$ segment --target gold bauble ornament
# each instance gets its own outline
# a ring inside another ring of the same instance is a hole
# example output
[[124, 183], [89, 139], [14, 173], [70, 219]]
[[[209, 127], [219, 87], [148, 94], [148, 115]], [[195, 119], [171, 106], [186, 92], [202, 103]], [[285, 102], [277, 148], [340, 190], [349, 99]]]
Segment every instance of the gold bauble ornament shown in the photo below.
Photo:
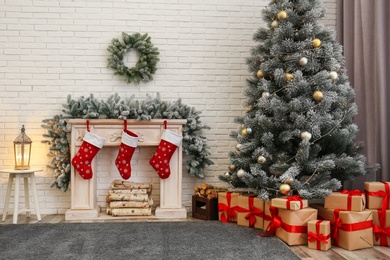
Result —
[[253, 110], [253, 106], [252, 105], [248, 105], [250, 106], [247, 106], [247, 112], [249, 112]]
[[316, 90], [313, 94], [313, 98], [316, 102], [320, 102], [323, 98], [324, 97], [323, 93], [319, 90]]
[[234, 165], [229, 165], [229, 167], [228, 167], [231, 172], [234, 172], [236, 170], [236, 166]]
[[314, 40], [313, 38], [312, 44], [314, 48], [317, 48], [321, 46], [321, 40], [317, 38], [315, 38]]
[[289, 184], [283, 183], [285, 184], [281, 184], [279, 189], [282, 194], [285, 195], [286, 195], [290, 192], [291, 188]]
[[274, 20], [271, 24], [271, 27], [275, 29], [277, 28], [279, 24], [278, 21]]
[[277, 15], [277, 17], [279, 21], [283, 21], [283, 20], [287, 19], [288, 15], [286, 11], [280, 11]]
[[286, 181], [285, 183], [289, 185], [291, 185], [291, 182], [292, 184], [294, 180], [295, 179], [291, 178], [287, 180]]
[[241, 144], [237, 144], [235, 147], [237, 151], [240, 151], [241, 147]]
[[286, 81], [292, 81], [294, 77], [292, 73], [285, 73], [285, 77]]
[[248, 136], [247, 129], [248, 128], [244, 128], [242, 129], [241, 130], [241, 134], [244, 136]]
[[264, 76], [264, 72], [263, 74], [262, 70], [258, 70], [257, 75], [258, 78], [263, 78]]
[[261, 164], [264, 164], [266, 162], [266, 158], [264, 156], [260, 156], [257, 158], [257, 162]]

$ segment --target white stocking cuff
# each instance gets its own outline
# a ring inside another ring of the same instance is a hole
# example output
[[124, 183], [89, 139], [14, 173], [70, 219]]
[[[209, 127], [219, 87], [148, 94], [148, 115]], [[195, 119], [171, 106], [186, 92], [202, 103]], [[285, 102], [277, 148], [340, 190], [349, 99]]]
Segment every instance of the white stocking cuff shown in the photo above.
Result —
[[90, 132], [86, 132], [83, 138], [83, 140], [95, 146], [95, 147], [102, 148], [104, 144], [105, 141], [106, 140], [98, 136], [97, 135]]
[[169, 130], [165, 130], [161, 138], [162, 139], [171, 143], [177, 146], [179, 146], [180, 145], [183, 138], [182, 136]]

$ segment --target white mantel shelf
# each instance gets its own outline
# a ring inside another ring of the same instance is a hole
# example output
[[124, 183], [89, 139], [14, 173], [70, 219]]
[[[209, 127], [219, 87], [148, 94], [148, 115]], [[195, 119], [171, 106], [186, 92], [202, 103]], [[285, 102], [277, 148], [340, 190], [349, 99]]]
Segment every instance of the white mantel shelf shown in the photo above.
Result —
[[[93, 178], [87, 180], [83, 179], [75, 170], [73, 166], [71, 169], [71, 208], [66, 211], [65, 216], [65, 220], [77, 220], [98, 218], [100, 214], [100, 209], [97, 205], [97, 177], [99, 173], [97, 168], [96, 159], [92, 161]], [[156, 208], [155, 215], [156, 218], [167, 218], [174, 219], [187, 218], [187, 213], [185, 208], [182, 204], [182, 146], [180, 145], [173, 155], [170, 162], [171, 174], [169, 178], [160, 180], [160, 206]], [[139, 136], [138, 147], [147, 146], [158, 146], [160, 142], [162, 133], [164, 132], [164, 119], [154, 119], [156, 120], [145, 121], [127, 120], [127, 128]], [[115, 119], [89, 119], [90, 131], [106, 140], [103, 148], [106, 147], [119, 146], [121, 142], [121, 136], [124, 121]], [[70, 119], [66, 121], [72, 127], [71, 136], [71, 159], [75, 154], [81, 146], [86, 129], [86, 119]], [[182, 133], [182, 125], [186, 123], [187, 119], [173, 119], [167, 120], [167, 129], [181, 135]]]

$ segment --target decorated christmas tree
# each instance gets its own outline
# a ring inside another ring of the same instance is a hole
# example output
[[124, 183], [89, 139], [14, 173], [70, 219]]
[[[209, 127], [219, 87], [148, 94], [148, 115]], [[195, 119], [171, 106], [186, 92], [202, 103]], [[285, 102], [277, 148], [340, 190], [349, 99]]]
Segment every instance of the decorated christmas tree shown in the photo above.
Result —
[[376, 169], [378, 165], [368, 166], [364, 155], [360, 154], [363, 143], [355, 141], [358, 127], [353, 121], [358, 109], [353, 101], [354, 92], [349, 82], [344, 65], [342, 46], [335, 41], [335, 33], [321, 25], [321, 19], [325, 13], [320, 0], [273, 0], [263, 11], [263, 18], [267, 26], [258, 30], [253, 38], [256, 43], [247, 62], [252, 76], [247, 80], [248, 86], [244, 93], [247, 98], [246, 111], [243, 116], [236, 118], [236, 123], [240, 124], [239, 130], [230, 134], [237, 142], [236, 149], [230, 152], [230, 160], [229, 171], [219, 177], [237, 190], [243, 189], [255, 191], [264, 200], [285, 195], [299, 195], [305, 199], [323, 198], [342, 186], [342, 182]]

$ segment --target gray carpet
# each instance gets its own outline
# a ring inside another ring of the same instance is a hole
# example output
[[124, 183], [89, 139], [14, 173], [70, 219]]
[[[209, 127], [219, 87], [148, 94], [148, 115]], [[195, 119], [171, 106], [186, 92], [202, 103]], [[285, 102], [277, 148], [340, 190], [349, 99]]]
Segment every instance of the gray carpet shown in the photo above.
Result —
[[73, 223], [0, 225], [0, 259], [133, 259], [138, 260], [169, 259], [225, 259], [299, 259], [286, 244], [275, 237], [258, 237], [259, 230], [244, 227], [231, 223], [222, 223], [218, 221], [195, 221], [193, 222], [122, 222], [100, 223]]

